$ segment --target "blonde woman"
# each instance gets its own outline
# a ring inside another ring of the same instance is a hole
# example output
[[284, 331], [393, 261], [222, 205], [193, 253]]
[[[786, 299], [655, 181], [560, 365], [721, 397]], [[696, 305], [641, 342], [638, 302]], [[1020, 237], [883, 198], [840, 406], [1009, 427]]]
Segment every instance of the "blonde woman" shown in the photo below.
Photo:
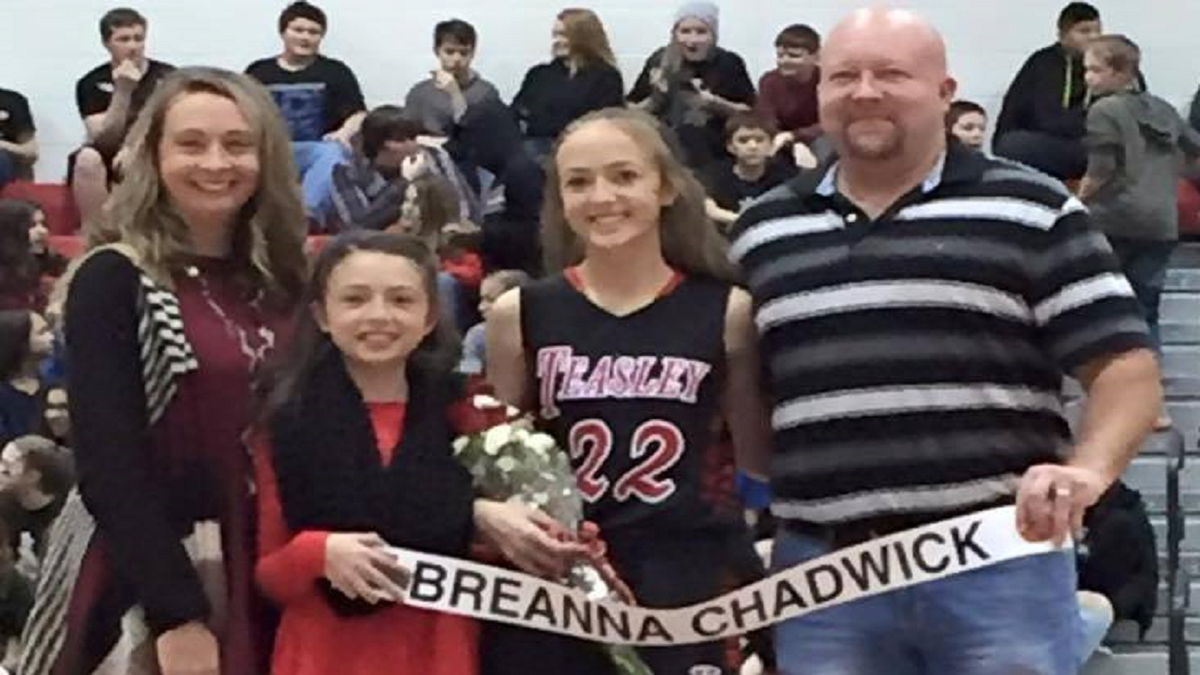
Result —
[[592, 10], [571, 8], [558, 13], [552, 29], [552, 61], [534, 66], [528, 71], [511, 106], [523, 124], [527, 151], [538, 164], [545, 158], [554, 140], [571, 121], [591, 111], [623, 104], [624, 85], [604, 27], [597, 15]]
[[180, 69], [165, 80], [147, 104], [127, 142], [123, 181], [116, 188], [102, 233], [122, 243], [96, 247], [74, 272], [65, 307], [65, 335], [71, 362], [68, 389], [80, 485], [51, 534], [47, 562], [27, 631], [21, 672], [222, 675], [242, 675], [257, 671], [252, 578], [253, 562], [251, 472], [243, 436], [251, 417], [251, 384], [256, 371], [286, 334], [285, 323], [305, 282], [306, 264], [302, 248], [305, 222], [286, 129], [267, 92], [245, 76], [209, 68]]

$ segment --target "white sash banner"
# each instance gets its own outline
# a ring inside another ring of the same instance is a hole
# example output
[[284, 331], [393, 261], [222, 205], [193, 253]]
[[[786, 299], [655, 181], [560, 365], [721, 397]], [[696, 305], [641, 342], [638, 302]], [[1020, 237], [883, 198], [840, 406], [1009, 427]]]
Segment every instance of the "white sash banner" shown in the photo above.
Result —
[[830, 607], [1024, 557], [1063, 550], [1049, 542], [1029, 543], [1017, 533], [1015, 507], [1005, 506], [921, 526], [827, 554], [773, 574], [757, 582], [703, 602], [680, 608], [656, 609], [588, 599], [582, 591], [522, 573], [465, 560], [399, 549], [391, 549], [412, 575], [405, 602], [411, 606], [504, 623], [605, 643], [641, 646], [664, 646], [708, 642], [743, 634]]

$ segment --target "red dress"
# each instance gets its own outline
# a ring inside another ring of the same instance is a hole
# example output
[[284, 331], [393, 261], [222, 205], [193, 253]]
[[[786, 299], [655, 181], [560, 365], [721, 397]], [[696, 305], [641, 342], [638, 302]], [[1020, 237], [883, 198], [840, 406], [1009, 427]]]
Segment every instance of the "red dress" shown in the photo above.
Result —
[[[262, 591], [282, 608], [282, 619], [277, 633], [271, 671], [275, 675], [475, 675], [478, 671], [478, 624], [472, 619], [414, 608], [399, 604], [368, 615], [349, 618], [337, 615], [314, 583], [323, 575], [327, 532], [315, 531], [290, 532], [284, 519], [269, 447], [261, 435], [255, 449], [259, 513], [259, 558], [255, 574]], [[380, 454], [386, 464], [391, 461], [390, 451], [397, 446], [405, 412], [403, 402], [368, 404]]]

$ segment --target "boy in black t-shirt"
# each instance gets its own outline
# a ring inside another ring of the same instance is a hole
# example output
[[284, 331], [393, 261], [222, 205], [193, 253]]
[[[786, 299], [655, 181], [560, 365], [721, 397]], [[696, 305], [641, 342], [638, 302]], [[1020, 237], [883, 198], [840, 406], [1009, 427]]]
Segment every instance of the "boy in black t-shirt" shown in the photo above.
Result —
[[27, 100], [19, 92], [0, 88], [0, 188], [28, 171], [38, 156], [38, 147], [35, 136], [35, 129]]
[[352, 70], [342, 62], [319, 54], [320, 44], [327, 30], [326, 14], [314, 5], [301, 1], [287, 6], [279, 16], [278, 26], [283, 45], [282, 54], [254, 61], [245, 72], [260, 81], [270, 91], [290, 130], [296, 164], [301, 175], [302, 189], [309, 216], [320, 230], [327, 229], [326, 220], [332, 212], [333, 169], [348, 157], [352, 140], [367, 112], [359, 84]]
[[75, 474], [73, 458], [69, 450], [59, 447], [55, 441], [36, 435], [25, 435], [10, 441], [0, 451], [0, 517], [14, 532], [14, 548], [19, 547], [21, 535], [28, 532], [33, 541], [35, 554], [40, 564], [46, 552], [48, 530], [61, 511], [69, 491], [75, 486]]
[[68, 176], [83, 224], [87, 226], [95, 222], [108, 195], [110, 187], [119, 174], [119, 152], [129, 129], [143, 106], [162, 78], [172, 70], [174, 66], [146, 58], [145, 51], [148, 24], [146, 18], [132, 8], [117, 8], [106, 13], [100, 20], [99, 27], [103, 43], [110, 56], [109, 61], [94, 68], [77, 81], [75, 95], [78, 110], [85, 126], [87, 138], [85, 144], [68, 158]]
[[725, 127], [726, 147], [733, 159], [714, 162], [707, 167], [700, 177], [708, 192], [706, 209], [710, 217], [724, 228], [733, 223], [742, 209], [759, 196], [794, 176], [797, 170], [792, 162], [780, 160], [772, 155], [774, 138], [776, 131], [772, 123], [758, 113], [739, 113], [730, 118]]

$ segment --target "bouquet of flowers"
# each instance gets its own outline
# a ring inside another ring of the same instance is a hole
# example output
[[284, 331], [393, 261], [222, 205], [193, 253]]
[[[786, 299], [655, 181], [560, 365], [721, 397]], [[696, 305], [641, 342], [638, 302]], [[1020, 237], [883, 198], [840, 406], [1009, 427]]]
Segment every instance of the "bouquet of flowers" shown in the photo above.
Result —
[[[577, 490], [576, 479], [568, 458], [551, 436], [534, 430], [531, 418], [487, 395], [475, 395], [472, 400], [474, 409], [489, 414], [487, 428], [457, 438], [453, 444], [455, 456], [471, 473], [475, 487], [482, 496], [502, 501], [514, 500], [541, 510], [563, 525], [579, 539], [592, 545], [591, 559], [575, 561], [564, 580], [567, 585], [582, 590], [590, 600], [630, 601], [633, 597], [605, 558], [603, 544], [597, 539], [598, 529], [583, 519], [583, 501]], [[620, 675], [654, 675], [633, 647], [624, 645], [604, 645]]]

